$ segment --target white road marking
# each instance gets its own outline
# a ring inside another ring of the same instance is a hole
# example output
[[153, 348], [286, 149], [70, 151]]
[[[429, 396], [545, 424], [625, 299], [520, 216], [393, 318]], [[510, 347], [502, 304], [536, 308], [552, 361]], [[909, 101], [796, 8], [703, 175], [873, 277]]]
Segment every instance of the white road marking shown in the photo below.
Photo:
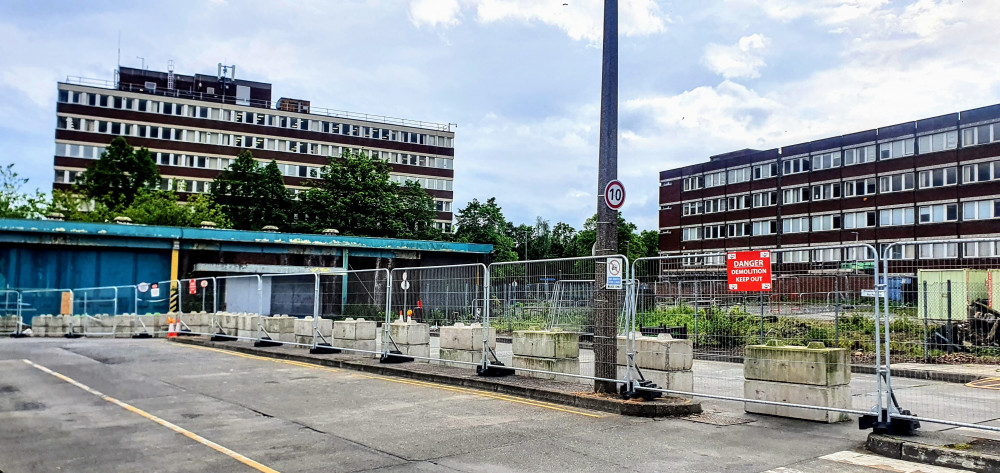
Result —
[[880, 470], [902, 473], [956, 473], [969, 472], [969, 470], [962, 470], [938, 466], [917, 463], [874, 455], [848, 451], [842, 451], [820, 457], [820, 459], [841, 463], [868, 467]]

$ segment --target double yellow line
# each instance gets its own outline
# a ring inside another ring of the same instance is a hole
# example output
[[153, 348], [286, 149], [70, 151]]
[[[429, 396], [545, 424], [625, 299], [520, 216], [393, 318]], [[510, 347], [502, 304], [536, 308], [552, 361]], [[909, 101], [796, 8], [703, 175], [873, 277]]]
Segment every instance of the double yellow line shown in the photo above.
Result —
[[[374, 379], [408, 385], [435, 389], [516, 403], [594, 418], [599, 418], [604, 416], [590, 412], [582, 411], [551, 403], [473, 389], [422, 381], [353, 372], [350, 375], [368, 379]], [[180, 346], [216, 352], [250, 359], [266, 361], [313, 369], [317, 369], [332, 372], [342, 372], [342, 370], [299, 361], [284, 360], [254, 355], [214, 348], [183, 344], [175, 344]]]

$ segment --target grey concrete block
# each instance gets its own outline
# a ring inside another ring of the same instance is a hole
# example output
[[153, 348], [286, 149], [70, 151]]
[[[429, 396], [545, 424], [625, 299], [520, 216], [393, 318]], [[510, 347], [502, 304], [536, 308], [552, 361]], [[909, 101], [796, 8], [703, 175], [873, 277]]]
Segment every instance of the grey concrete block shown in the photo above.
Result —
[[[850, 393], [848, 385], [824, 386], [784, 383], [756, 380], [744, 380], [744, 397], [748, 399], [844, 409], [850, 408]], [[745, 402], [745, 412], [831, 423], [848, 420], [848, 415], [821, 409], [817, 409]]]
[[845, 385], [850, 383], [850, 362], [848, 350], [839, 348], [823, 348], [817, 349], [798, 346], [775, 346], [754, 345], [746, 347], [744, 363], [744, 379], [827, 386]]
[[430, 338], [428, 325], [423, 323], [405, 322], [395, 322], [390, 324], [390, 337], [398, 344], [425, 344], [429, 343]]
[[579, 363], [578, 358], [545, 358], [515, 355], [513, 357], [512, 367], [517, 368], [531, 369], [536, 371], [519, 371], [517, 374], [530, 377], [562, 381], [584, 383], [593, 383], [590, 379], [573, 377], [559, 376], [559, 373], [574, 374], [580, 374]]
[[579, 333], [573, 332], [530, 330], [515, 331], [513, 336], [512, 345], [514, 355], [543, 358], [577, 358], [579, 354]]
[[[440, 344], [441, 348], [445, 348], [461, 350], [482, 350], [483, 345], [484, 331], [482, 325], [478, 323], [474, 323], [470, 325], [465, 325], [461, 323], [457, 323], [452, 326], [442, 326], [440, 329]], [[488, 343], [491, 348], [496, 348], [496, 329], [490, 326], [487, 331], [487, 337]]]

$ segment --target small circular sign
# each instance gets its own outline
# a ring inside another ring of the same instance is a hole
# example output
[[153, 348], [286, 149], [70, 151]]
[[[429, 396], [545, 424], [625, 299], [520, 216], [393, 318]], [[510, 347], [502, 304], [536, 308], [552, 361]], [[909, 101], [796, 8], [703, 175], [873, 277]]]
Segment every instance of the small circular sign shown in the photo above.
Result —
[[604, 193], [604, 199], [607, 206], [611, 209], [616, 211], [621, 208], [625, 200], [625, 190], [623, 184], [617, 180], [611, 180], [606, 186]]
[[147, 292], [149, 288], [149, 284], [145, 282], [142, 282], [137, 285], [137, 289], [138, 291], [143, 293]]
[[608, 274], [612, 276], [621, 276], [622, 265], [620, 259], [608, 259]]
[[201, 280], [200, 283], [200, 287], [202, 288], [206, 288], [208, 285], [208, 281], [206, 280]]
[[407, 281], [407, 273], [405, 270], [402, 275], [402, 279], [403, 281]]
[[404, 279], [400, 284], [401, 289], [406, 290], [408, 290], [410, 286], [410, 283]]

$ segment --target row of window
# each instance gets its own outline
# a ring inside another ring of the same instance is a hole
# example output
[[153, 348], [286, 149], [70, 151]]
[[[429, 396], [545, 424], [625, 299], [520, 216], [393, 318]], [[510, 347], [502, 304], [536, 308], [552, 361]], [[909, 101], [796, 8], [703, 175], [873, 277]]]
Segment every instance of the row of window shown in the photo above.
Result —
[[[242, 135], [127, 123], [72, 117], [58, 116], [57, 128], [130, 137], [149, 138], [215, 145], [233, 146], [242, 148], [327, 156], [340, 156], [345, 147], [323, 143], [289, 140], [247, 135]], [[453, 170], [453, 158], [426, 156], [392, 151], [366, 150], [370, 155], [379, 157], [393, 163]]]
[[[210, 193], [212, 181], [175, 178], [162, 178], [158, 188], [166, 190], [172, 190], [176, 192], [193, 193]], [[82, 172], [75, 170], [55, 169], [54, 182], [61, 183], [72, 184], [76, 182]], [[453, 201], [434, 200], [435, 210], [443, 212], [451, 212]], [[291, 188], [288, 190], [294, 194], [298, 194], [303, 189]], [[418, 181], [420, 179], [408, 179]], [[421, 185], [425, 184], [421, 181]], [[399, 180], [393, 179], [398, 182]]]
[[[917, 172], [915, 181], [913, 172], [821, 184], [783, 189], [781, 193], [781, 204], [788, 204], [881, 194], [913, 190], [916, 185], [919, 190], [958, 185], [959, 167], [949, 167]], [[682, 215], [686, 216], [706, 214], [736, 210], [773, 206], [778, 204], [777, 192], [773, 190], [725, 197], [719, 197], [682, 204]], [[961, 166], [962, 183], [983, 182], [1000, 179], [1000, 161], [994, 161]]]
[[[963, 221], [970, 221], [1000, 218], [1000, 199], [986, 199], [988, 200], [970, 201], [959, 204], [951, 203], [920, 206], [916, 209], [909, 207], [821, 215], [781, 218], [781, 233], [788, 234], [834, 230], [911, 225], [918, 223], [936, 223], [953, 222], [959, 220], [959, 209]], [[777, 233], [777, 220], [720, 224], [682, 228], [682, 241], [690, 241], [734, 237], [770, 235]]]
[[[913, 243], [892, 245], [889, 256], [892, 260], [913, 259], [918, 255], [922, 259], [951, 259], [958, 258], [960, 248], [963, 258], [991, 258], [1000, 257], [1000, 242], [986, 241], [987, 242], [953, 243]], [[873, 261], [873, 256], [870, 249], [863, 247], [851, 247], [847, 248], [836, 248], [772, 251], [772, 263], [813, 263], [834, 262]], [[717, 266], [726, 267], [725, 254], [715, 256], [692, 256], [680, 258], [682, 266]], [[879, 244], [880, 253], [888, 248], [888, 244]]]
[[162, 101], [130, 98], [111, 95], [59, 90], [59, 102], [135, 111], [188, 117], [319, 132], [384, 140], [453, 148], [453, 138], [391, 129], [334, 122], [323, 120], [291, 117], [266, 113], [228, 109], [216, 107], [200, 106]]
[[[911, 138], [907, 138], [879, 144], [876, 151], [876, 144], [843, 150], [785, 159], [781, 161], [781, 175], [790, 175], [807, 172], [886, 160], [923, 153], [935, 152], [957, 148], [959, 132], [954, 130]], [[769, 163], [708, 173], [703, 175], [688, 177], [683, 180], [683, 189], [687, 191], [770, 178], [778, 175], [778, 163]], [[962, 146], [972, 146], [1000, 141], [1000, 123], [995, 123], [962, 129]]]

